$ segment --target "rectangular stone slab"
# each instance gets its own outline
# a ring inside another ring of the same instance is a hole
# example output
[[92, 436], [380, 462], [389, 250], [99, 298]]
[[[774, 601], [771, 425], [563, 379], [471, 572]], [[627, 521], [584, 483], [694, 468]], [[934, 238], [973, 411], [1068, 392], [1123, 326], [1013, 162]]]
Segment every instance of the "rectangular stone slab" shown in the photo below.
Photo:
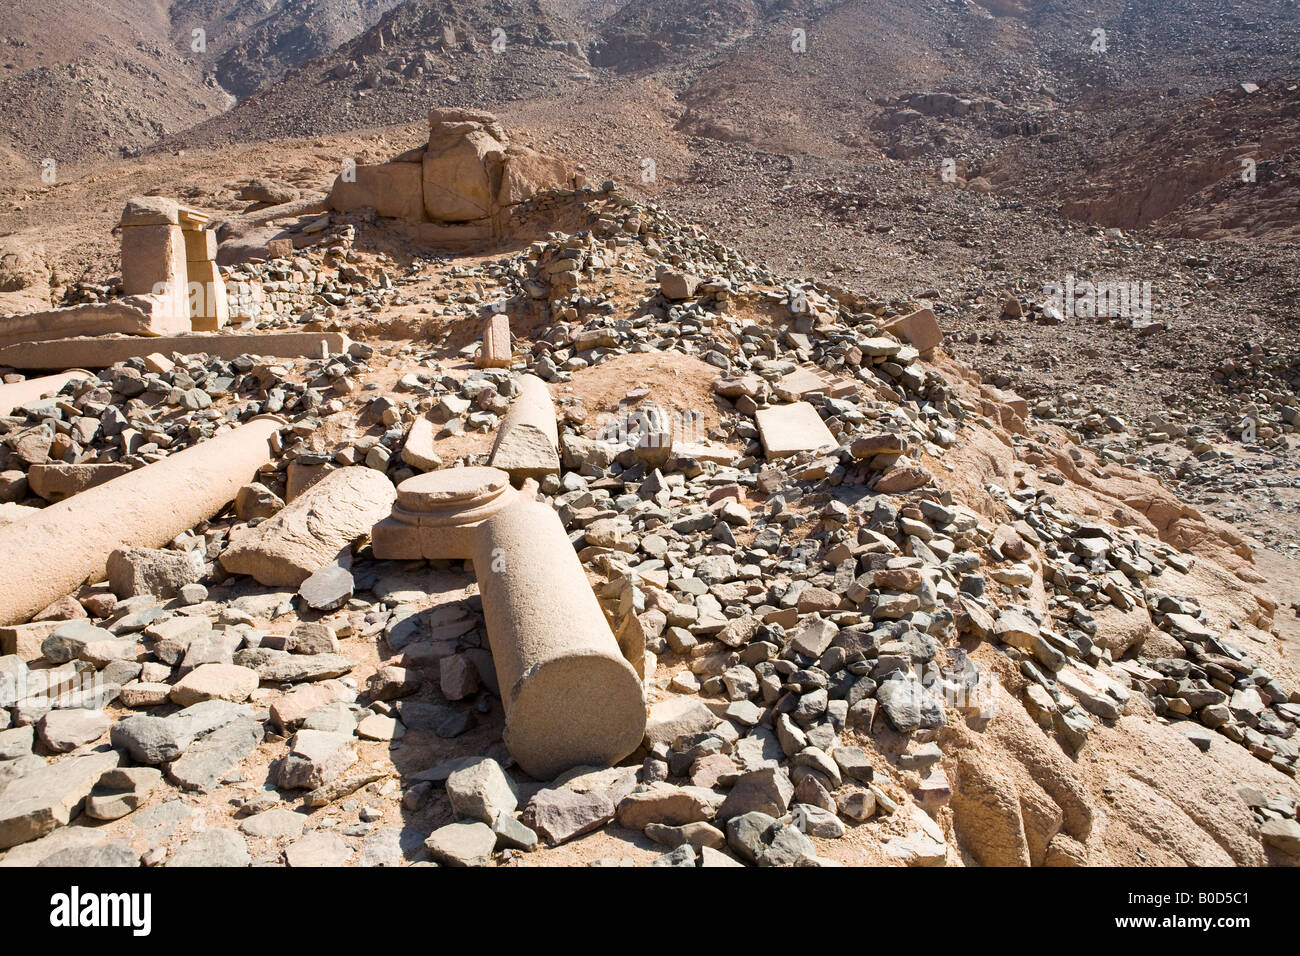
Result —
[[827, 446], [835, 447], [836, 441], [813, 406], [806, 402], [797, 402], [786, 405], [776, 405], [758, 411], [756, 417], [763, 445], [769, 459], [783, 458], [805, 451], [813, 451]]
[[0, 365], [21, 369], [104, 368], [133, 357], [140, 357], [157, 352], [165, 355], [205, 353], [229, 360], [244, 354], [281, 357], [321, 357], [323, 346], [331, 354], [341, 354], [352, 343], [348, 337], [339, 333], [290, 332], [210, 335], [197, 334], [150, 337], [85, 337], [46, 342], [24, 342], [0, 349]]

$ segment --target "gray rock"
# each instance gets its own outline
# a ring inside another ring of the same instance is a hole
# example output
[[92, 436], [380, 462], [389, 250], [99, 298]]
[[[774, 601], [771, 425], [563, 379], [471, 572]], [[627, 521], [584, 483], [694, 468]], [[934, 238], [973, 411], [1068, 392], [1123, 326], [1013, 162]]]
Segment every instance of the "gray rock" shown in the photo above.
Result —
[[1261, 837], [1266, 844], [1294, 856], [1300, 856], [1300, 824], [1296, 820], [1280, 819], [1266, 821], [1261, 827]]
[[102, 710], [92, 710], [85, 708], [69, 708], [65, 710], [50, 710], [35, 727], [44, 745], [56, 753], [66, 753], [105, 735], [114, 721]]
[[785, 814], [795, 789], [786, 770], [778, 767], [767, 767], [743, 774], [737, 780], [716, 814], [717, 820], [726, 821], [743, 814], [758, 812], [775, 818]]
[[531, 798], [522, 816], [524, 824], [537, 832], [549, 845], [554, 846], [596, 829], [613, 819], [615, 814], [615, 805], [604, 795], [597, 792], [580, 793], [566, 789], [542, 789]]
[[678, 826], [674, 826], [657, 823], [648, 824], [644, 830], [646, 836], [658, 844], [672, 848], [687, 844], [696, 848], [709, 847], [720, 849], [726, 845], [726, 837], [724, 833], [709, 823], [700, 821]]
[[113, 842], [104, 844], [70, 847], [54, 852], [39, 862], [39, 867], [88, 868], [131, 868], [140, 866], [140, 855], [125, 842]]
[[257, 671], [261, 680], [277, 683], [294, 683], [316, 681], [343, 676], [350, 672], [354, 665], [352, 661], [338, 654], [299, 654], [265, 648], [247, 648], [234, 654], [234, 663]]
[[116, 751], [72, 756], [38, 768], [11, 782], [0, 793], [0, 849], [5, 849], [37, 838], [67, 824], [81, 809], [86, 798], [102, 775], [117, 766], [120, 758]]
[[126, 751], [133, 761], [140, 764], [155, 765], [172, 761], [179, 757], [195, 739], [235, 720], [251, 716], [252, 712], [249, 706], [221, 700], [211, 700], [198, 703], [166, 718], [161, 718], [148, 715], [132, 715], [115, 723], [109, 735], [113, 746]]
[[539, 841], [537, 833], [507, 812], [499, 812], [493, 821], [492, 827], [497, 836], [496, 849], [515, 849], [530, 851], [536, 847]]
[[816, 848], [809, 838], [796, 827], [784, 825], [778, 822], [765, 833], [756, 854], [756, 860], [759, 866], [768, 867], [795, 866], [804, 861], [816, 858]]
[[[303, 721], [299, 729], [322, 731], [350, 736], [357, 730], [358, 720], [350, 706], [342, 701], [335, 701], [312, 710]], [[373, 714], [370, 717], [378, 717], [381, 715]]]
[[95, 626], [84, 618], [74, 620], [60, 626], [41, 643], [42, 656], [55, 663], [63, 663], [80, 658], [87, 644], [114, 641], [114, 634], [106, 629]]
[[846, 827], [835, 814], [821, 807], [802, 803], [794, 805], [792, 812], [795, 827], [803, 833], [821, 838], [836, 839], [843, 837], [846, 832]]
[[110, 589], [119, 599], [149, 594], [161, 599], [170, 599], [176, 596], [182, 587], [197, 581], [203, 570], [203, 557], [199, 551], [185, 552], [138, 548], [127, 548], [112, 552], [107, 560], [107, 572]]
[[518, 796], [514, 786], [497, 762], [489, 758], [482, 758], [450, 774], [446, 782], [446, 790], [455, 816], [476, 819], [491, 824], [499, 814], [513, 812], [518, 804]]
[[230, 829], [210, 828], [195, 832], [183, 843], [165, 865], [169, 867], [194, 868], [223, 868], [248, 866], [250, 859], [245, 839], [238, 833]]
[[354, 763], [357, 758], [352, 736], [348, 735], [309, 730], [299, 730], [290, 741], [290, 753], [281, 761], [277, 777], [279, 787], [287, 789], [314, 789], [332, 780]]
[[257, 748], [263, 737], [263, 725], [254, 718], [244, 716], [200, 738], [188, 747], [182, 756], [170, 764], [167, 770], [167, 777], [182, 789], [207, 793], [214, 789], [224, 777]]
[[153, 767], [137, 767], [133, 768], [116, 768], [105, 773], [99, 780], [86, 802], [85, 813], [95, 819], [107, 821], [118, 819], [138, 809], [162, 781], [162, 773]]
[[866, 783], [870, 783], [874, 777], [874, 771], [869, 756], [860, 747], [836, 747], [831, 755], [840, 769], [844, 777]]
[[0, 761], [10, 761], [33, 753], [34, 728], [31, 724], [0, 731]]
[[763, 837], [778, 821], [770, 815], [755, 810], [731, 818], [726, 825], [726, 844], [744, 860], [750, 863], [756, 863], [758, 854], [763, 844]]
[[655, 867], [693, 867], [697, 866], [697, 860], [695, 848], [689, 844], [683, 844], [672, 850], [658, 857], [647, 865]]
[[455, 822], [433, 831], [424, 843], [434, 861], [445, 865], [463, 867], [490, 865], [498, 837], [491, 827], [483, 822]]
[[331, 564], [315, 572], [303, 582], [298, 591], [299, 595], [310, 608], [319, 611], [331, 611], [342, 607], [353, 596], [355, 583], [351, 572], [337, 564]]
[[352, 851], [342, 837], [327, 831], [317, 830], [307, 834], [286, 849], [285, 858], [287, 865], [294, 868], [325, 867], [334, 867], [343, 866], [352, 855]]
[[245, 818], [239, 825], [239, 829], [248, 836], [273, 839], [296, 839], [302, 835], [307, 819], [304, 815], [284, 808], [274, 808]]
[[909, 733], [917, 729], [921, 722], [921, 688], [919, 684], [907, 678], [887, 679], [879, 685], [876, 696], [879, 706], [894, 729], [902, 733]]

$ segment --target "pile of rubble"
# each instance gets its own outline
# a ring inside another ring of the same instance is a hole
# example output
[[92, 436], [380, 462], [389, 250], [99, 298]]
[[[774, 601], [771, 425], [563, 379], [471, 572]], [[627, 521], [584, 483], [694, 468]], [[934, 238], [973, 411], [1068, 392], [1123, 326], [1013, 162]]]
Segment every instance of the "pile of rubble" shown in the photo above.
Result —
[[[41, 490], [34, 468], [145, 468], [269, 413], [283, 416], [265, 463], [230, 505], [160, 548], [123, 547], [109, 555], [105, 577], [0, 630], [0, 842], [7, 862], [150, 864], [524, 864], [532, 859], [670, 865], [825, 865], [844, 860], [930, 865], [961, 862], [1071, 865], [1112, 861], [1116, 837], [1093, 831], [1093, 783], [1079, 753], [1107, 754], [1135, 734], [1174, 761], [1258, 759], [1232, 766], [1237, 791], [1193, 843], [1197, 860], [1260, 862], [1300, 850], [1295, 783], [1300, 686], [1270, 645], [1268, 604], [1241, 596], [1238, 638], [1185, 590], [1212, 562], [1176, 543], [1194, 532], [1219, 549], [1227, 539], [1180, 511], [1158, 525], [1115, 507], [1116, 523], [1078, 497], [1088, 453], [1047, 448], [1027, 431], [1028, 404], [943, 360], [938, 322], [929, 310], [897, 311], [820, 283], [779, 278], [646, 203], [582, 187], [533, 197], [586, 223], [499, 260], [441, 267], [440, 331], [429, 343], [353, 347], [318, 361], [140, 359], [76, 381], [2, 419], [8, 497]], [[500, 677], [486, 560], [439, 556], [423, 562], [386, 557], [400, 533], [452, 498], [429, 478], [489, 482], [475, 509], [506, 489], [499, 468], [561, 524], [622, 654], [644, 687], [644, 736], [626, 759], [530, 779], [510, 744], [511, 685]], [[341, 328], [386, 306], [363, 261], [320, 284], [336, 252], [316, 250], [242, 274], [274, 293], [325, 295]], [[495, 331], [483, 346], [458, 344], [471, 317]], [[417, 263], [400, 295], [414, 305], [427, 295]], [[609, 371], [627, 386], [598, 399], [589, 383]], [[669, 376], [640, 386], [651, 359], [668, 361]], [[669, 395], [668, 382], [696, 388], [692, 405]]]

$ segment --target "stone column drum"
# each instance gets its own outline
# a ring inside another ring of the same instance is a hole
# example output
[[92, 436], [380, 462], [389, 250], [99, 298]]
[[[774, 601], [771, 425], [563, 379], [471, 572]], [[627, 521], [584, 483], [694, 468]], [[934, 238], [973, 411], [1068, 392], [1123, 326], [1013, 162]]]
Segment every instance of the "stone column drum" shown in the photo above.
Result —
[[516, 380], [519, 390], [499, 428], [490, 455], [490, 466], [507, 472], [514, 481], [519, 482], [529, 478], [541, 480], [548, 474], [558, 474], [560, 470], [558, 447], [559, 442], [555, 408], [545, 382], [533, 375], [522, 375]]
[[634, 751], [644, 738], [646, 715], [642, 687], [635, 671], [622, 654], [557, 514], [547, 504], [520, 497], [480, 525], [475, 541], [474, 563], [506, 717], [504, 742], [521, 767], [536, 779], [549, 779], [576, 765], [611, 765]]
[[643, 740], [646, 716], [640, 680], [620, 650], [558, 516], [550, 507], [512, 489], [507, 473], [493, 468], [459, 468], [429, 472], [401, 483], [392, 516], [376, 525], [371, 542], [376, 557], [387, 559], [469, 559], [473, 562], [483, 602], [486, 625], [506, 716], [505, 743], [521, 768], [542, 781], [576, 765], [610, 765], [632, 752]]
[[225, 434], [83, 492], [0, 529], [0, 573], [5, 581], [0, 591], [0, 626], [22, 623], [54, 601], [76, 590], [82, 583], [103, 579], [109, 553], [123, 547], [160, 547], [220, 511], [272, 456], [270, 438], [285, 423], [275, 416], [259, 416]]

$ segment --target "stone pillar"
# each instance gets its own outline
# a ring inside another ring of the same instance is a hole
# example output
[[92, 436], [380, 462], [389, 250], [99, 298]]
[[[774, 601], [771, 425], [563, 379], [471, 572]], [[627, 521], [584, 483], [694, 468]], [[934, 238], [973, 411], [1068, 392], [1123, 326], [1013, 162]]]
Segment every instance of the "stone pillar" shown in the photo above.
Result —
[[375, 556], [382, 559], [471, 559], [483, 599], [485, 620], [506, 715], [505, 743], [522, 768], [537, 779], [550, 779], [562, 771], [582, 764], [609, 765], [631, 753], [643, 741], [645, 710], [640, 680], [621, 652], [559, 518], [551, 508], [513, 490], [505, 472], [490, 468], [459, 468], [434, 471], [402, 482], [392, 516], [376, 525], [371, 540]]
[[520, 390], [499, 428], [490, 456], [490, 465], [508, 472], [512, 480], [519, 481], [529, 478], [540, 479], [560, 471], [558, 448], [559, 441], [555, 407], [545, 383], [534, 375], [522, 375], [516, 381]]
[[284, 423], [274, 416], [259, 416], [229, 432], [49, 506], [0, 529], [0, 565], [6, 581], [0, 591], [0, 626], [22, 623], [54, 601], [76, 590], [83, 582], [103, 579], [109, 554], [121, 547], [158, 548], [220, 511], [272, 456], [270, 438]]
[[154, 296], [159, 303], [160, 331], [184, 332], [190, 330], [188, 288], [185, 244], [180, 223], [180, 207], [173, 201], [156, 197], [137, 197], [128, 201], [121, 218], [122, 289], [126, 295]]
[[215, 331], [227, 325], [230, 316], [224, 282], [216, 262], [217, 244], [215, 231], [199, 225], [193, 226], [183, 222], [183, 235], [186, 253], [186, 266], [190, 284], [189, 315], [193, 331]]
[[477, 364], [481, 367], [491, 367], [508, 368], [512, 363], [512, 339], [508, 316], [503, 313], [493, 313], [484, 322], [482, 336], [482, 345], [477, 357]]
[[612, 765], [639, 747], [645, 732], [646, 713], [640, 680], [621, 652], [557, 514], [548, 505], [521, 497], [482, 523], [475, 537], [474, 565], [483, 601], [485, 619], [506, 717], [504, 742], [521, 767], [533, 777], [543, 781], [577, 765]]
[[30, 379], [19, 383], [0, 385], [0, 415], [6, 415], [22, 405], [59, 392], [67, 382], [90, 378], [92, 373], [81, 369], [73, 369], [62, 373]]

